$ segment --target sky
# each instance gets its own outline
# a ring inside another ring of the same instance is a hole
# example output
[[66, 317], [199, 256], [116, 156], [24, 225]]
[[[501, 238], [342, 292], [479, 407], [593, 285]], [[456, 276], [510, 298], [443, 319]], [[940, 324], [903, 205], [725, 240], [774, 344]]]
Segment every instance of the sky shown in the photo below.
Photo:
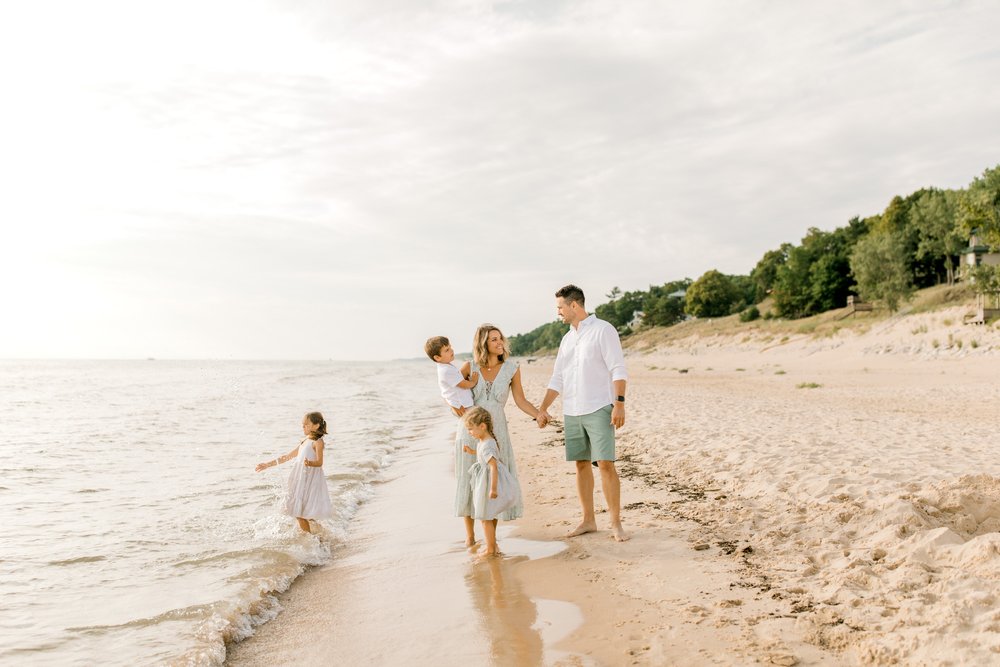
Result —
[[766, 251], [802, 238], [810, 226], [828, 230], [883, 210], [891, 198], [923, 187], [960, 188], [1000, 161], [1000, 47], [1000, 4], [983, 1], [675, 1], [275, 0], [136, 2], [39, 0], [0, 8], [0, 278], [0, 358], [169, 358], [373, 360], [419, 357], [427, 336], [448, 335], [458, 350], [470, 350], [474, 328], [489, 320], [511, 336], [555, 319], [555, 290], [570, 282], [583, 287], [591, 309], [615, 286], [631, 291], [713, 270], [746, 275]]

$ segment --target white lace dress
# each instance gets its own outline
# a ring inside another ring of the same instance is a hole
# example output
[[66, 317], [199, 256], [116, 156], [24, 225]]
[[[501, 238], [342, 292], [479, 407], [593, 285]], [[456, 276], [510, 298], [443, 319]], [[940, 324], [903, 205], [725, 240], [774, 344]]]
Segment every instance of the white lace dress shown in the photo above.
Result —
[[284, 509], [285, 513], [294, 517], [308, 519], [328, 518], [333, 515], [326, 478], [322, 467], [304, 466], [304, 460], [316, 461], [317, 457], [314, 449], [315, 441], [307, 438], [300, 444], [298, 454], [291, 466]]

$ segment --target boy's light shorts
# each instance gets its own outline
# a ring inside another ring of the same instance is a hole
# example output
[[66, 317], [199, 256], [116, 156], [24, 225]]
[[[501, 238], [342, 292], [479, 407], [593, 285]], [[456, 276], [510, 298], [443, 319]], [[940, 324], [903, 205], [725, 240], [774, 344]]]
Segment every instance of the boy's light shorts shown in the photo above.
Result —
[[615, 461], [615, 430], [611, 420], [612, 406], [610, 404], [590, 414], [579, 416], [564, 415], [564, 429], [566, 456], [566, 461]]

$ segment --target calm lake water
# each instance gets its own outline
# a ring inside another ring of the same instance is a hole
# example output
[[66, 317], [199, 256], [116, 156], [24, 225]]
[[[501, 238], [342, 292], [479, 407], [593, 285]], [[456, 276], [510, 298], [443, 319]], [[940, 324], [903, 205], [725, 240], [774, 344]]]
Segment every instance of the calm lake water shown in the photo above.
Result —
[[[392, 463], [393, 453], [425, 435], [444, 415], [432, 364], [412, 361], [386, 363], [194, 361], [0, 361], [0, 601], [0, 664], [67, 665], [222, 664], [226, 641], [245, 636], [279, 612], [273, 593], [284, 590], [306, 568], [332, 559], [359, 504], [376, 492], [382, 469]], [[302, 414], [313, 409], [323, 412], [330, 428], [324, 465], [336, 513], [315, 536], [304, 535], [280, 510], [289, 463], [255, 474], [254, 465], [290, 450], [300, 441]]]

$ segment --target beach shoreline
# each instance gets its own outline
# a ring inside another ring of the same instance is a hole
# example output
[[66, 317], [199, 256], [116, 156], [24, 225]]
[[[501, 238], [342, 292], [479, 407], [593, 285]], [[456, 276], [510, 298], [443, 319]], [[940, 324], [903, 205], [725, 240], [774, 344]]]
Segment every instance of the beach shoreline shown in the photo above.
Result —
[[[997, 418], [983, 408], [1000, 400], [1000, 363], [992, 342], [948, 356], [916, 354], [885, 332], [820, 340], [800, 337], [779, 346], [700, 338], [649, 350], [630, 349], [627, 423], [617, 438], [624, 525], [633, 538], [622, 545], [611, 540], [599, 482], [597, 486], [598, 532], [571, 539], [562, 538], [580, 520], [573, 465], [565, 461], [558, 427], [539, 428], [512, 405], [507, 410], [525, 499], [525, 517], [500, 527], [500, 547], [507, 555], [498, 565], [473, 564], [460, 545], [461, 520], [448, 516], [452, 480], [447, 451], [428, 452], [426, 464], [438, 472], [410, 526], [426, 548], [415, 571], [412, 560], [366, 560], [362, 551], [304, 576], [289, 592], [323, 601], [337, 618], [341, 580], [323, 573], [350, 565], [359, 574], [366, 568], [419, 572], [436, 589], [465, 586], [448, 604], [433, 604], [433, 615], [401, 623], [408, 640], [392, 650], [383, 636], [379, 654], [347, 653], [375, 664], [389, 664], [388, 656], [420, 664], [430, 644], [473, 664], [626, 664], [728, 665], [983, 664], [999, 651], [993, 602], [1000, 593], [995, 567], [1000, 544], [1000, 483], [992, 476]], [[287, 601], [285, 612], [232, 652], [232, 664], [268, 664], [247, 659], [246, 646], [265, 645], [271, 657], [292, 646], [294, 600]], [[551, 370], [551, 358], [520, 362], [527, 397], [538, 401]], [[385, 522], [377, 499], [358, 515], [373, 528]], [[377, 495], [406, 479], [402, 470], [391, 469], [394, 477]], [[452, 628], [461, 641], [447, 631], [427, 636], [427, 628]], [[465, 622], [448, 625], [452, 612]]]

